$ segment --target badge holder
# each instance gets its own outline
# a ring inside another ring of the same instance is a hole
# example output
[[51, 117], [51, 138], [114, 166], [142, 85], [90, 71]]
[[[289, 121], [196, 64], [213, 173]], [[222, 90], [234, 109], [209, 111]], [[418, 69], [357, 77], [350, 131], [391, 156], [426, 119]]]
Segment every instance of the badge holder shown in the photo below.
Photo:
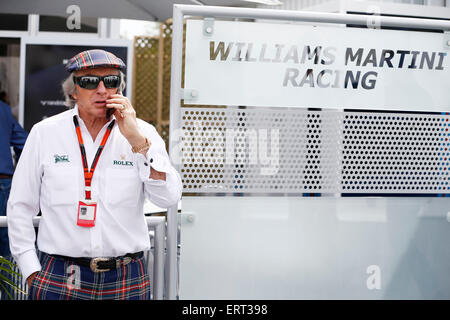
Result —
[[83, 227], [91, 227], [95, 226], [96, 217], [97, 203], [97, 202], [90, 199], [88, 200], [84, 199], [86, 200], [79, 201], [78, 212], [77, 225]]

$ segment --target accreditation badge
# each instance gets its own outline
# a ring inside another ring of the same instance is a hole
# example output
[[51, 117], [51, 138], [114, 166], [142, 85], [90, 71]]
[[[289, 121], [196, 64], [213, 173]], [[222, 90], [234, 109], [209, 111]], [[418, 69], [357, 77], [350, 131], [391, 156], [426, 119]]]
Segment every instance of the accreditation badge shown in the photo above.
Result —
[[97, 204], [95, 201], [87, 200], [82, 200], [84, 201], [79, 201], [78, 212], [77, 225], [83, 227], [91, 227], [95, 226], [96, 214]]

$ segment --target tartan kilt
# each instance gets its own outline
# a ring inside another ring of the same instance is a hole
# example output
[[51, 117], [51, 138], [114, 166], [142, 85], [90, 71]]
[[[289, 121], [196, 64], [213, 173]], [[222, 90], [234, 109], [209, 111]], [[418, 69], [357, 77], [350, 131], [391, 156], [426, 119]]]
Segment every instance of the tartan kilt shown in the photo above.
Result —
[[42, 268], [36, 275], [28, 289], [28, 300], [150, 300], [150, 283], [148, 274], [144, 264], [144, 258], [140, 258], [134, 259], [126, 265], [106, 272], [93, 272], [89, 267], [77, 265], [70, 261], [43, 253], [40, 257]]

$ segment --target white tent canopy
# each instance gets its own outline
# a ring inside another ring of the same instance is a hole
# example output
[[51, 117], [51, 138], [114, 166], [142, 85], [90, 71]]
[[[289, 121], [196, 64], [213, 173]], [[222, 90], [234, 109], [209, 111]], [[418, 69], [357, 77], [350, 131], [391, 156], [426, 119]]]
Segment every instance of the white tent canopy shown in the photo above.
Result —
[[94, 0], [31, 0], [17, 0], [13, 1], [9, 0], [0, 0], [0, 12], [12, 14], [35, 14], [61, 16], [67, 16], [66, 10], [70, 5], [77, 5], [80, 7], [81, 15], [87, 17], [117, 18], [124, 19], [131, 19], [157, 21], [163, 21], [173, 16], [172, 15], [173, 4], [192, 4], [220, 6], [243, 6], [247, 7], [254, 6], [251, 2], [240, 0], [175, 0]]

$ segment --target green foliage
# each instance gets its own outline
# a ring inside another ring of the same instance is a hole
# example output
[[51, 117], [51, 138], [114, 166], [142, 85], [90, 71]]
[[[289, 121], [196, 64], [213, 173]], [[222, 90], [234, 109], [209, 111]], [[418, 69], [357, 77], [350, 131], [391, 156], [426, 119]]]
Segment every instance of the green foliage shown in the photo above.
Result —
[[[0, 288], [4, 290], [1, 290], [8, 295], [11, 300], [14, 299], [8, 289], [6, 288], [10, 287], [15, 291], [24, 294], [25, 292], [18, 287], [16, 283], [19, 281], [22, 276], [20, 273], [14, 271], [13, 269], [15, 265], [0, 255]], [[5, 277], [5, 273], [9, 275], [9, 277]]]

